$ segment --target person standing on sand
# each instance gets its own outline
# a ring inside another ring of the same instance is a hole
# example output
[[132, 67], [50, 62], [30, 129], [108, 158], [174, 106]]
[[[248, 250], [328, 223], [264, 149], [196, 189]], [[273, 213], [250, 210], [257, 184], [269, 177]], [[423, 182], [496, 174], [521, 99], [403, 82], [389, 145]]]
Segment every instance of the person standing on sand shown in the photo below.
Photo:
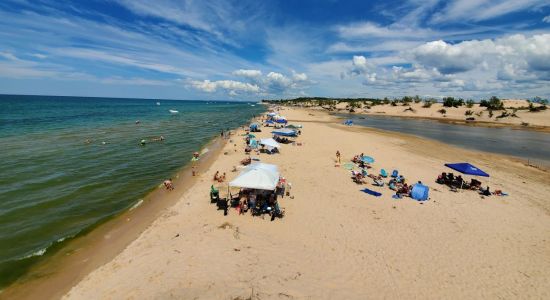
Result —
[[341, 155], [338, 149], [336, 153], [336, 158], [338, 163], [341, 163]]

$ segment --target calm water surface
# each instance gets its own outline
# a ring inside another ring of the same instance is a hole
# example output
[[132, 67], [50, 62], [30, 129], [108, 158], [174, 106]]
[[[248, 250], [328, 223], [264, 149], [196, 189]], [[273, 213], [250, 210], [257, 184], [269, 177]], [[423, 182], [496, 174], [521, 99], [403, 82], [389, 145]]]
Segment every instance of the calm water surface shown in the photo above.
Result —
[[[234, 128], [246, 123], [253, 115], [257, 115], [265, 109], [262, 105], [252, 105], [244, 103], [96, 98], [17, 96], [0, 96], [0, 198], [0, 288], [17, 278], [33, 264], [47, 256], [49, 251], [67, 239], [73, 237], [132, 206], [142, 197], [189, 162], [192, 153], [202, 147], [223, 129]], [[143, 146], [138, 145], [141, 139], [150, 140], [161, 135], [165, 137], [165, 142], [151, 142]], [[169, 109], [179, 110], [179, 114], [170, 114]], [[88, 138], [92, 143], [86, 144]]]
[[360, 116], [348, 114], [343, 114], [342, 117], [353, 120], [354, 124], [357, 125], [404, 133], [432, 139], [457, 146], [465, 148], [514, 156], [521, 158], [546, 167], [550, 167], [550, 134], [548, 133], [524, 130], [516, 130], [508, 128], [496, 128], [449, 124], [431, 120], [410, 119], [402, 118], [378, 116]]

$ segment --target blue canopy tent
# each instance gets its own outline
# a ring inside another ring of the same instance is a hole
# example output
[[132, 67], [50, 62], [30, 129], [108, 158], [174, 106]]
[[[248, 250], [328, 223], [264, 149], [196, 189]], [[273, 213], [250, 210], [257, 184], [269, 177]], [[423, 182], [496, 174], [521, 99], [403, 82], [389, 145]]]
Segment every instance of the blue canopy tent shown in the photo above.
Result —
[[277, 119], [275, 122], [279, 123], [283, 123], [286, 124], [287, 122], [287, 120], [285, 119], [279, 118], [281, 119]]
[[285, 136], [289, 136], [293, 137], [297, 136], [296, 131], [290, 129], [282, 128], [284, 129], [280, 129], [274, 130], [273, 129], [272, 134], [276, 135]]
[[415, 184], [414, 183], [411, 193], [411, 198], [419, 201], [423, 201], [428, 200], [429, 192], [429, 187], [419, 183]]
[[[489, 174], [474, 166], [469, 163], [448, 163], [444, 165], [446, 166], [461, 173], [468, 175], [480, 176], [489, 177]], [[461, 187], [462, 189], [462, 186], [464, 182], [462, 182]]]
[[467, 175], [471, 175], [489, 177], [489, 174], [474, 166], [469, 163], [448, 163], [444, 165], [452, 169]]

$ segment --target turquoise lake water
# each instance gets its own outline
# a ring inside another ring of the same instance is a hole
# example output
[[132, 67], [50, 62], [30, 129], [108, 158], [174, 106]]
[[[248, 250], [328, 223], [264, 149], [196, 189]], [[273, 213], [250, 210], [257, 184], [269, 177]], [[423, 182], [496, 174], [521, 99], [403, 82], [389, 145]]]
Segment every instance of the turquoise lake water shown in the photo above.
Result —
[[[133, 206], [138, 200], [188, 163], [193, 152], [198, 150], [225, 129], [234, 128], [247, 123], [249, 119], [265, 110], [264, 106], [237, 102], [156, 100], [37, 96], [18, 96], [0, 95], [0, 209], [0, 288], [18, 278], [31, 266], [44, 257], [48, 250], [90, 228]], [[165, 137], [164, 142], [150, 142], [143, 146], [138, 145], [141, 139], [149, 141], [161, 135]], [[169, 109], [180, 111], [172, 115]]]

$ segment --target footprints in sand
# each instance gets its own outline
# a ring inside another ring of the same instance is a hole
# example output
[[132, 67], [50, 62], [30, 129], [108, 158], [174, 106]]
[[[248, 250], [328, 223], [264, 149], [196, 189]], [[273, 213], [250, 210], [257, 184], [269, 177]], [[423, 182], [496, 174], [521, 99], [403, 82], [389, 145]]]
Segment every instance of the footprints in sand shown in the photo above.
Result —
[[219, 229], [225, 229], [223, 230], [229, 229], [233, 229], [233, 235], [235, 239], [240, 239], [240, 234], [239, 227], [236, 227], [232, 224], [228, 222], [225, 222], [218, 226]]

